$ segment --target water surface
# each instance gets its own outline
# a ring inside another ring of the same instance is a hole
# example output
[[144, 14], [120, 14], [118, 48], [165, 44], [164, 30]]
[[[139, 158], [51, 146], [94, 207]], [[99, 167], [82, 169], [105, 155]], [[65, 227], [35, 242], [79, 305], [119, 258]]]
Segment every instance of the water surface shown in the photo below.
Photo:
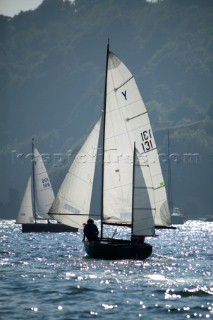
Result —
[[0, 223], [0, 319], [18, 319], [22, 320], [29, 319], [61, 319], [114, 319], [118, 320], [141, 319], [157, 320], [162, 319], [213, 319], [213, 254], [212, 250], [213, 236], [213, 222], [189, 221], [183, 225], [177, 226], [177, 230], [167, 230], [157, 231], [158, 237], [146, 239], [153, 247], [153, 253], [151, 257], [144, 261], [125, 260], [115, 261], [93, 260], [86, 257], [82, 242], [82, 233], [30, 233], [22, 234], [21, 227], [13, 221], [2, 221]]

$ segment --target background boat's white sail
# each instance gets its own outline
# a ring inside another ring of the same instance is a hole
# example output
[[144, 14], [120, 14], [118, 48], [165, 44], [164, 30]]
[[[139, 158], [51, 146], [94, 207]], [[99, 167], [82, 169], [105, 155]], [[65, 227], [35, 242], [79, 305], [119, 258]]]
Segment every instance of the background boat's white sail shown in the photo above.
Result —
[[24, 195], [16, 221], [17, 224], [26, 224], [33, 223], [34, 221], [33, 217], [32, 202], [31, 183], [31, 176], [28, 181], [28, 182]]
[[34, 148], [34, 187], [35, 205], [36, 215], [38, 218], [47, 219], [51, 219], [51, 218], [48, 214], [48, 212], [54, 200], [54, 195], [52, 187], [45, 167], [42, 158], [40, 154], [36, 148]]
[[86, 222], [89, 215], [91, 200], [93, 183], [98, 147], [98, 143], [100, 131], [100, 127], [101, 119], [99, 119], [80, 150], [76, 156], [67, 174], [51, 207], [49, 213], [58, 221], [66, 225], [77, 228], [82, 228], [84, 222]]
[[146, 170], [149, 171], [149, 167], [143, 160], [136, 152], [135, 155], [134, 167], [133, 202], [133, 214], [132, 212], [133, 219], [132, 236], [139, 236], [141, 235], [146, 236], [153, 236], [155, 233], [155, 226], [153, 216], [152, 214], [154, 202], [153, 195], [154, 195], [152, 185], [150, 179], [149, 185], [146, 184], [143, 176], [142, 171]]
[[142, 168], [145, 182], [148, 186], [151, 178], [154, 195], [153, 217], [156, 226], [169, 226], [171, 222], [163, 176], [161, 169], [155, 142], [148, 115], [136, 83], [133, 76], [121, 60], [110, 51], [108, 58], [107, 90], [106, 103], [106, 117], [105, 140], [105, 160], [114, 153], [114, 157], [118, 156], [127, 159], [119, 168], [113, 165], [105, 166], [104, 177], [103, 217], [105, 222], [121, 221], [121, 215], [126, 212], [128, 213], [131, 208], [130, 183], [131, 179], [131, 173], [125, 173], [129, 176], [124, 176], [124, 180], [117, 185], [118, 181], [112, 181], [107, 175], [114, 171], [118, 172], [117, 179], [120, 179], [119, 174], [120, 170], [126, 171], [128, 159], [133, 153], [134, 143], [138, 151], [149, 165], [149, 172]]

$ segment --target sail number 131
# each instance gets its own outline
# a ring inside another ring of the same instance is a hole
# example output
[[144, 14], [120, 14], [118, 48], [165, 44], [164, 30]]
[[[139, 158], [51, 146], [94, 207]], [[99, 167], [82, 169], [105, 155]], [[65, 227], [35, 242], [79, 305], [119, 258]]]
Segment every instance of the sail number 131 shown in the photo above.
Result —
[[152, 148], [153, 150], [152, 137], [151, 131], [150, 129], [148, 130], [144, 130], [141, 134], [142, 141], [141, 145], [142, 145], [143, 152], [147, 152], [151, 150]]

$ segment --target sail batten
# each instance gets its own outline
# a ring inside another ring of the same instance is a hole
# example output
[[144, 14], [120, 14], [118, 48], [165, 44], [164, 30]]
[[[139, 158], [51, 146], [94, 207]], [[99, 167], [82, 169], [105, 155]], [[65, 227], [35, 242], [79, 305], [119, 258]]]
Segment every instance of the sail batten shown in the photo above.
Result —
[[123, 86], [134, 77], [132, 76], [128, 79], [118, 87], [114, 89], [116, 91], [122, 87]]
[[134, 119], [142, 116], [148, 112], [143, 112], [143, 113], [136, 115], [130, 118], [125, 119], [128, 121], [130, 121]]

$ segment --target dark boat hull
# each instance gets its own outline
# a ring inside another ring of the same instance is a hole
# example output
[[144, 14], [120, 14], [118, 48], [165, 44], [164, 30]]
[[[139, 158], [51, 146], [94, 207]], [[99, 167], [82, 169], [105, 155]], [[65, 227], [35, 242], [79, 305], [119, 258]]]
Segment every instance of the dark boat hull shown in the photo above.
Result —
[[186, 220], [183, 216], [171, 216], [171, 221], [173, 225], [176, 224], [183, 224], [187, 221]]
[[85, 250], [87, 254], [90, 258], [101, 259], [111, 260], [126, 259], [131, 259], [142, 260], [146, 259], [151, 255], [152, 251], [152, 246], [146, 243], [140, 244], [134, 244], [130, 241], [111, 239], [102, 239], [98, 241], [90, 241], [92, 242], [85, 241], [84, 244]]
[[79, 230], [63, 224], [55, 223], [34, 223], [32, 224], [22, 224], [22, 231], [23, 233], [38, 232], [36, 233], [43, 232], [52, 232], [56, 233], [63, 232], [76, 232]]

